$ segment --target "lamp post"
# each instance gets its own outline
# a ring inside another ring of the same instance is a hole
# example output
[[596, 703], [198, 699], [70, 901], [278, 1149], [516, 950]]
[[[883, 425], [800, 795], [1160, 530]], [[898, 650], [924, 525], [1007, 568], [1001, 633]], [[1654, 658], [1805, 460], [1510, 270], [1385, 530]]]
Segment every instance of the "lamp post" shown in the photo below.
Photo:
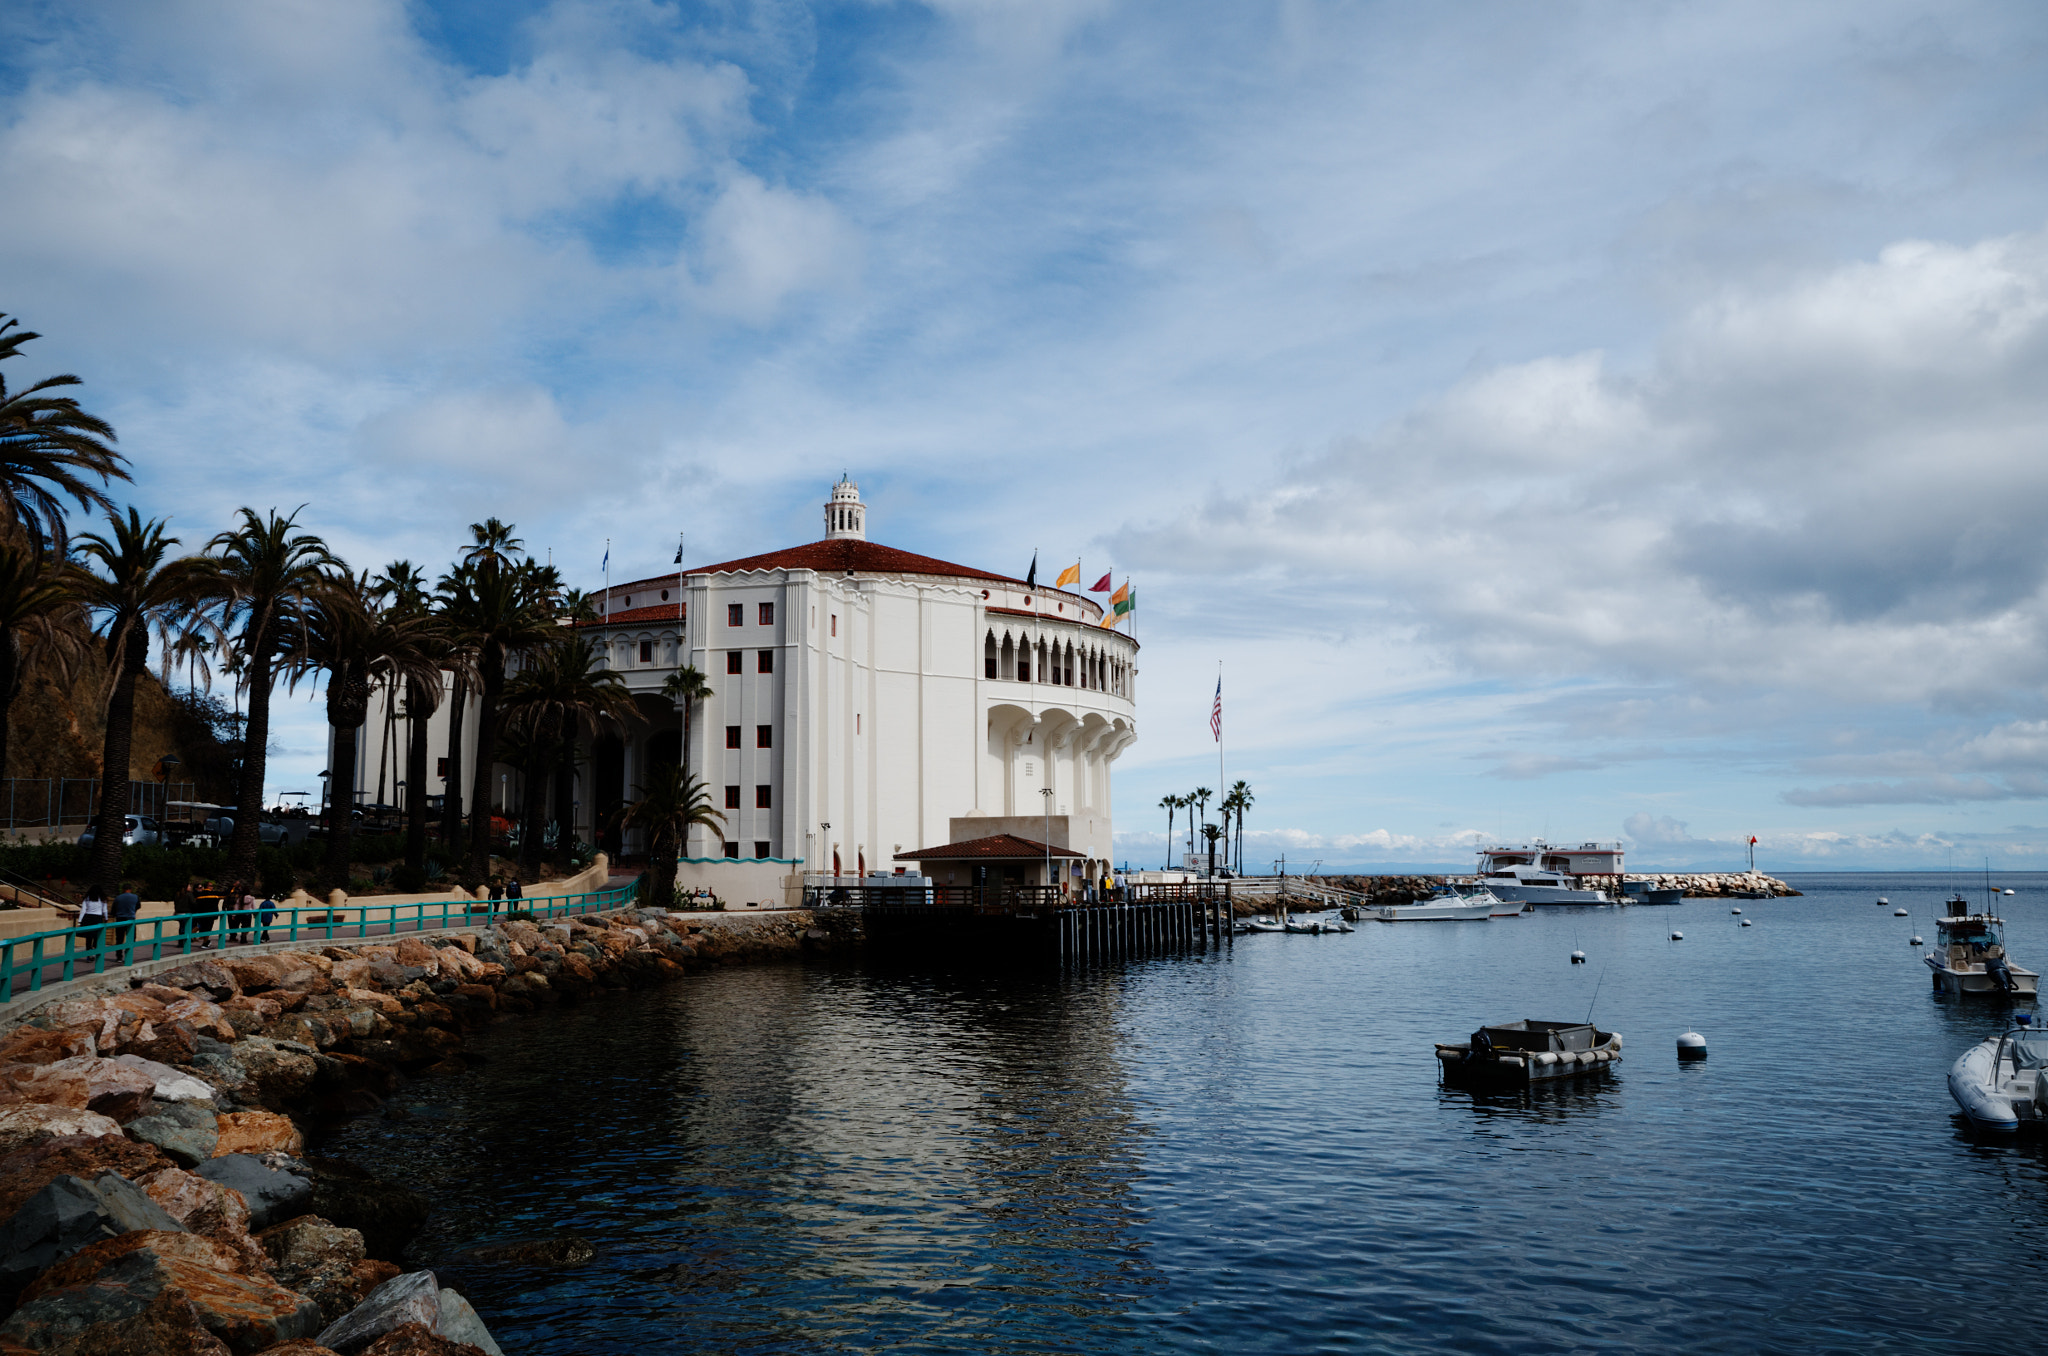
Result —
[[[829, 831], [831, 827], [830, 822], [820, 822], [820, 839], [821, 851], [830, 852]], [[836, 880], [838, 873], [837, 868], [835, 863], [834, 876]]]
[[1045, 878], [1048, 888], [1053, 884], [1050, 861], [1049, 822], [1051, 799], [1054, 794], [1054, 787], [1047, 786], [1039, 789], [1043, 800], [1045, 822], [1043, 846], [1045, 850]]

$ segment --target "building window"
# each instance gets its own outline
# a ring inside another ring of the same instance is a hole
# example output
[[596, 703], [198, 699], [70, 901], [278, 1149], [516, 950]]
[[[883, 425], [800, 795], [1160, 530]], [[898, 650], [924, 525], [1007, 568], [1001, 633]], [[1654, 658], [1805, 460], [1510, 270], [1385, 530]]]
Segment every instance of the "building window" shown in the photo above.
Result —
[[856, 713], [856, 734], [859, 735], [861, 730], [862, 717], [860, 713]]
[[436, 776], [441, 779], [445, 780], [448, 776], [448, 759], [445, 757], [438, 757], [437, 764]]
[[760, 809], [772, 809], [772, 787], [768, 785], [756, 785], [755, 808]]
[[727, 785], [725, 789], [725, 809], [740, 809], [740, 792], [741, 788], [737, 785]]
[[[773, 747], [773, 725], [757, 725], [757, 748], [766, 749]], [[735, 731], [735, 747], [737, 747], [736, 737], [737, 727], [733, 727]]]
[[654, 655], [654, 643], [650, 640], [644, 640], [639, 643], [639, 659], [642, 664], [652, 663]]
[[774, 670], [774, 650], [760, 650], [757, 655], [757, 671], [762, 674], [771, 674]]
[[730, 859], [738, 859], [740, 855], [739, 843], [728, 841], [723, 844], [723, 855]]
[[835, 638], [837, 634], [837, 618], [835, 613], [830, 616], [830, 635]]
[[743, 674], [743, 654], [738, 651], [728, 652], [727, 661], [727, 673], [733, 675]]
[[630, 608], [632, 603], [632, 595], [625, 595], [623, 599], [623, 605], [628, 608]]
[[669, 594], [668, 590], [660, 590], [660, 599], [665, 602], [669, 599]]
[[730, 725], [725, 728], [725, 748], [730, 749], [741, 749], [741, 727], [737, 725]]
[[730, 603], [728, 607], [728, 625], [737, 627], [743, 625], [744, 611], [744, 605], [740, 603]]
[[775, 605], [772, 601], [758, 603], [758, 620], [760, 625], [772, 625], [774, 621]]
[[767, 859], [771, 856], [770, 843], [764, 840], [755, 840], [754, 845], [754, 856], [758, 859]]

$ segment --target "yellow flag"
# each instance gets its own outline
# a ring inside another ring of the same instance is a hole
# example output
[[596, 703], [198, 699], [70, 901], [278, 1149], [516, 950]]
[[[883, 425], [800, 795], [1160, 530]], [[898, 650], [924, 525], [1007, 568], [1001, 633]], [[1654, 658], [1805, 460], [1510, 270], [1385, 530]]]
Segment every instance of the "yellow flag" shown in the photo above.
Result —
[[1078, 560], [1074, 565], [1062, 571], [1056, 580], [1055, 587], [1062, 588], [1070, 584], [1079, 585], [1081, 569]]
[[1106, 611], [1098, 626], [1105, 628], [1115, 628], [1121, 621], [1123, 616], [1113, 611]]

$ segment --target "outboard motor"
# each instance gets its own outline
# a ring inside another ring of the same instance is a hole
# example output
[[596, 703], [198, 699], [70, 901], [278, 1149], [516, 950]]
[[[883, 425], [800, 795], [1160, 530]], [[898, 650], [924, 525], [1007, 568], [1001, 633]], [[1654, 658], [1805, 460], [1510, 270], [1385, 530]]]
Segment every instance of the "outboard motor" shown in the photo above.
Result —
[[1468, 1063], [1492, 1059], [1495, 1045], [1483, 1027], [1472, 1035], [1466, 1057]]
[[2000, 956], [1995, 957], [1987, 956], [1984, 961], [1985, 970], [1988, 976], [2004, 991], [2009, 993], [2015, 991], [2017, 986], [2004, 957]]

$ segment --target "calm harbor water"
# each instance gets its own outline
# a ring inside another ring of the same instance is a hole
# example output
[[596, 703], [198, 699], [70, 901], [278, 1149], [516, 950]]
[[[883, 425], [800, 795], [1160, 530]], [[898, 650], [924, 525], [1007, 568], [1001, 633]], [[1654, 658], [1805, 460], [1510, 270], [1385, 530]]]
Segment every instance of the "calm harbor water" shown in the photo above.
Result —
[[[1481, 924], [1363, 925], [1349, 937], [1253, 936], [1224, 955], [1000, 979], [854, 964], [735, 969], [498, 1025], [473, 1042], [488, 1062], [459, 1077], [409, 1085], [392, 1116], [348, 1122], [322, 1147], [423, 1185], [438, 1208], [413, 1257], [463, 1286], [509, 1353], [790, 1352], [1829, 1351], [2006, 1350], [2038, 1339], [2048, 1158], [2038, 1141], [1982, 1142], [1964, 1132], [1943, 1084], [1948, 1064], [2012, 1011], [2006, 1003], [1938, 999], [1907, 937], [1927, 936], [1947, 882], [1937, 875], [1788, 876], [1805, 898], [1547, 913]], [[1597, 991], [1596, 1024], [1625, 1034], [1625, 1062], [1603, 1082], [1531, 1095], [1476, 1095], [1439, 1086], [1431, 1042], [1511, 1017], [1583, 1019]], [[590, 1238], [599, 1260], [566, 1271], [464, 1265], [450, 1259], [469, 1244], [564, 1230]], [[2048, 965], [2048, 875], [2002, 875], [2009, 942], [2022, 965]], [[1672, 1039], [1690, 1026], [1710, 1040], [1707, 1062], [1678, 1066]], [[1871, 902], [1881, 893], [1915, 911], [1905, 920]]]

